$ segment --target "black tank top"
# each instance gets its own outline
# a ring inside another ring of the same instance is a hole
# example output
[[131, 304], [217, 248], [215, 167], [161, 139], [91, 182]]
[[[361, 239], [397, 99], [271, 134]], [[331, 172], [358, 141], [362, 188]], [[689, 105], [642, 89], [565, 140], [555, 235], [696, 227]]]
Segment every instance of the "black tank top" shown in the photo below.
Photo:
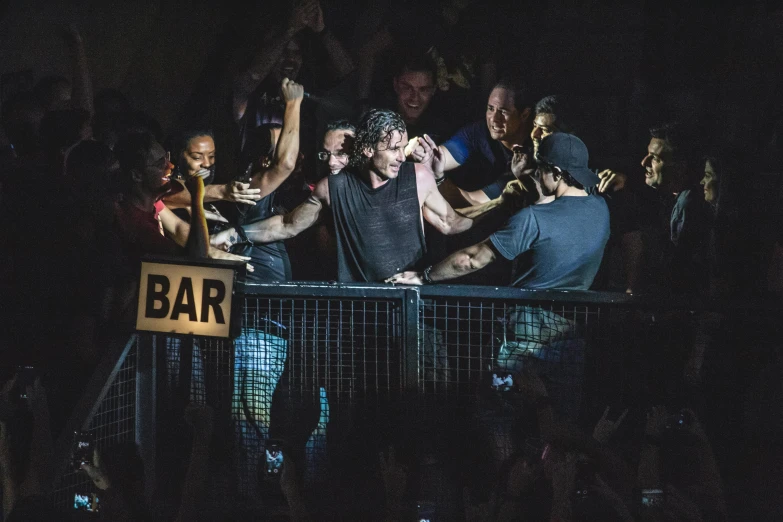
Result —
[[425, 253], [425, 246], [414, 164], [406, 162], [402, 164], [397, 178], [391, 179], [383, 186], [373, 189], [355, 173], [344, 171], [329, 178], [330, 202], [337, 240], [338, 280], [342, 282], [380, 282], [398, 272], [412, 269]]
[[[247, 282], [254, 283], [285, 281], [291, 280], [291, 265], [285, 245], [281, 240], [272, 243], [251, 245], [245, 244], [235, 246], [230, 250], [234, 254], [251, 257], [250, 263], [254, 266], [254, 272], [247, 272]], [[245, 225], [266, 219], [275, 215], [275, 203], [278, 190], [273, 192], [255, 203], [252, 207], [243, 206], [238, 208], [237, 223], [241, 225]]]

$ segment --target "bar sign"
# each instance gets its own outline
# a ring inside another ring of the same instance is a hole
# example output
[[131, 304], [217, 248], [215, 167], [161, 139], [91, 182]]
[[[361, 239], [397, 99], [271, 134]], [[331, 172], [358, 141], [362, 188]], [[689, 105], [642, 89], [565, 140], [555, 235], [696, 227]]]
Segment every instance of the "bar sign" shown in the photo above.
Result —
[[218, 337], [230, 337], [231, 310], [235, 276], [235, 269], [210, 266], [196, 266], [149, 262], [142, 261], [136, 330]]

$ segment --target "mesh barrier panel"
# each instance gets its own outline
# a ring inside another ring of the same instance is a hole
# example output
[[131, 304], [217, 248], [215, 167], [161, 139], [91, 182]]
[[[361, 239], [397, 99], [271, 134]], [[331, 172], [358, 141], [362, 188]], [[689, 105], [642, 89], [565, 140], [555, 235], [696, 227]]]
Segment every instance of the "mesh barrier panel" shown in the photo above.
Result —
[[[101, 403], [99, 408], [89, 423], [89, 432], [95, 442], [95, 447], [100, 450], [121, 442], [135, 441], [137, 347], [134, 342]], [[59, 479], [54, 491], [54, 505], [61, 509], [72, 509], [74, 502], [74, 495], [78, 493], [85, 496], [99, 495], [99, 491], [83, 471], [72, 471], [68, 471]]]
[[[246, 296], [244, 303], [241, 334], [234, 341], [165, 337], [167, 406], [163, 410], [179, 416], [187, 403], [208, 404], [217, 412], [218, 424], [226, 428], [226, 447], [232, 450], [236, 481], [234, 485], [242, 495], [253, 496], [258, 484], [258, 465], [264, 454], [264, 442], [269, 438], [306, 439], [306, 481], [315, 482], [322, 473], [326, 459], [326, 426], [331, 417], [339, 417], [342, 405], [377, 404], [398, 396], [402, 386], [402, 351], [400, 341], [400, 302], [346, 299], [295, 299]], [[273, 393], [278, 392], [275, 409], [277, 418], [273, 420]]]
[[[678, 405], [687, 396], [695, 410], [708, 411], [689, 387], [702, 376], [711, 384], [703, 392], [720, 418], [705, 417], [704, 425], [721, 427], [709, 433], [724, 463], [740, 462], [736, 454], [743, 412], [737, 390], [746, 390], [758, 373], [780, 359], [778, 317], [766, 309], [735, 306], [716, 311], [703, 307], [643, 302], [624, 296], [594, 294], [525, 295], [511, 289], [428, 287], [422, 290], [308, 286], [278, 289], [270, 285], [243, 297], [241, 334], [233, 340], [164, 335], [150, 336], [157, 349], [157, 426], [158, 482], [174, 489], [163, 494], [175, 500], [189, 456], [188, 431], [182, 419], [188, 403], [209, 404], [215, 412], [215, 458], [224, 462], [222, 471], [210, 475], [211, 498], [254, 505], [266, 440], [280, 438], [305, 451], [294, 459], [305, 464], [304, 479], [310, 485], [324, 486], [332, 469], [334, 448], [345, 450], [346, 433], [357, 426], [352, 444], [364, 443], [364, 454], [376, 456], [380, 444], [411, 444], [428, 457], [421, 462], [440, 462], [437, 447], [446, 444], [486, 453], [485, 468], [474, 473], [493, 475], [507, 456], [522, 449], [514, 424], [531, 412], [518, 383], [521, 372], [530, 371], [541, 375], [556, 410], [585, 427], [592, 426], [607, 404], [644, 411], [651, 403]], [[135, 440], [137, 345], [132, 346], [88, 426], [99, 449], [118, 442]], [[69, 472], [58, 483], [54, 498], [59, 507], [72, 506], [75, 492], [95, 492], [83, 473]], [[693, 353], [709, 353], [708, 362], [699, 372], [694, 367]], [[352, 501], [373, 503], [359, 494]], [[375, 463], [362, 463], [371, 475]], [[328, 497], [323, 487], [308, 488]]]

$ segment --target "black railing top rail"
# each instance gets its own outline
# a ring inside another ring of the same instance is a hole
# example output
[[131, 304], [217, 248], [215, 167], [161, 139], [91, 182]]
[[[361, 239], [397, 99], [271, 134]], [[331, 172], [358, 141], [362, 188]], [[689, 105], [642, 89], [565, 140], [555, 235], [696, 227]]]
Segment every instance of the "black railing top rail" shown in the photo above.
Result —
[[406, 291], [416, 292], [422, 299], [443, 298], [470, 298], [496, 300], [508, 300], [570, 304], [599, 305], [656, 310], [687, 310], [759, 312], [765, 314], [783, 314], [783, 302], [774, 298], [754, 298], [726, 299], [697, 296], [647, 295], [636, 295], [617, 292], [589, 291], [531, 290], [510, 287], [470, 285], [441, 285], [407, 286], [378, 283], [343, 283], [314, 281], [310, 282], [244, 284], [244, 296], [280, 296], [304, 298], [402, 299]]

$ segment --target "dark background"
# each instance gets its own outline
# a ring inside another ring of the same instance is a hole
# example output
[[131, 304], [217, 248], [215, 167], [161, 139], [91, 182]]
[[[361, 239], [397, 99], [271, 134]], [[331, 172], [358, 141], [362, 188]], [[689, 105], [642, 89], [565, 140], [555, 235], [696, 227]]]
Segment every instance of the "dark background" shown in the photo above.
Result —
[[[488, 42], [499, 41], [498, 71], [517, 70], [541, 94], [566, 94], [577, 104], [576, 131], [590, 147], [592, 167], [624, 170], [630, 174], [640, 173], [650, 124], [673, 118], [695, 122], [704, 138], [716, 139], [747, 159], [752, 172], [778, 172], [783, 138], [783, 106], [779, 94], [783, 87], [783, 4], [782, 0], [741, 2], [614, 1], [584, 2], [561, 0], [542, 2], [478, 0], [471, 5], [474, 25], [483, 26]], [[103, 0], [39, 1], [0, 0], [0, 71], [4, 76], [4, 94], [48, 74], [71, 75], [58, 29], [75, 22], [83, 34], [96, 90], [106, 86], [120, 89], [139, 107], [158, 119], [166, 131], [193, 121], [210, 125], [224, 117], [232, 74], [254, 54], [270, 24], [284, 20], [288, 1], [260, 2], [251, 10], [238, 1], [174, 0]], [[356, 49], [364, 32], [360, 14], [369, 3], [357, 0], [322, 0], [326, 23], [351, 51]], [[397, 7], [383, 1], [382, 5], [393, 10], [397, 22], [404, 24], [425, 12], [410, 1]]]

